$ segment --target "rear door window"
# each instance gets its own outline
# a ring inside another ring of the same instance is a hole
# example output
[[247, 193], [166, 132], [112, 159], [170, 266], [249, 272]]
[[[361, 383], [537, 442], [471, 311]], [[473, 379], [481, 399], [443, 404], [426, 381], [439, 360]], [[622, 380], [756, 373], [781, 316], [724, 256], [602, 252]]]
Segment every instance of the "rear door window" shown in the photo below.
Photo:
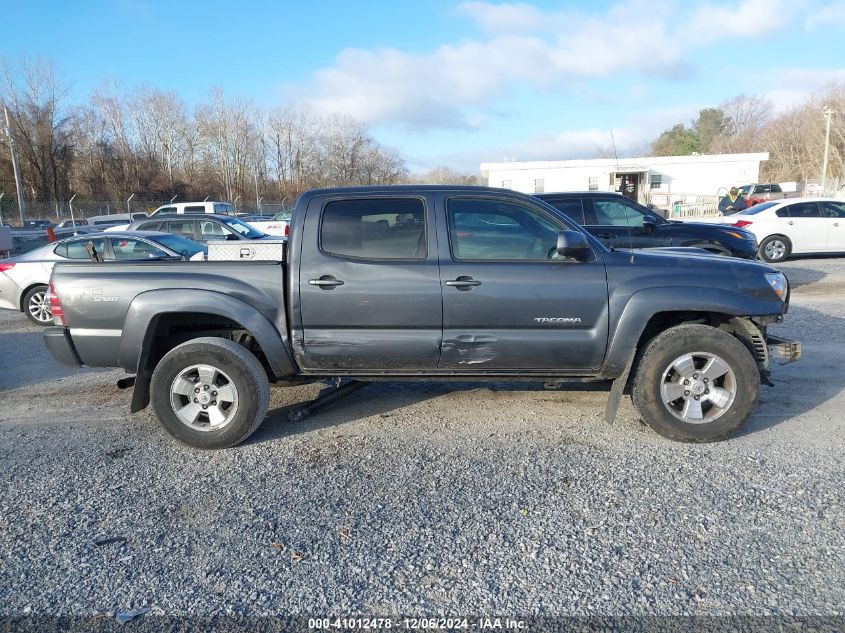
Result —
[[56, 249], [56, 254], [69, 259], [80, 260], [91, 260], [86, 247], [90, 241], [93, 245], [95, 250], [101, 257], [105, 256], [105, 238], [92, 238], [90, 239], [73, 241], [59, 246], [65, 246], [62, 250]]
[[817, 218], [821, 217], [819, 206], [816, 202], [803, 202], [786, 206], [783, 210], [788, 211], [788, 216], [782, 216], [779, 210], [778, 214], [779, 217], [802, 218]]
[[584, 209], [580, 198], [567, 198], [565, 199], [545, 199], [544, 201], [551, 205], [563, 213], [568, 217], [580, 225], [586, 224], [585, 219]]
[[165, 232], [184, 236], [192, 240], [194, 236], [194, 228], [192, 220], [170, 220], [165, 223], [164, 228]]
[[321, 220], [320, 233], [320, 246], [323, 253], [350, 258], [376, 260], [424, 259], [427, 253], [426, 244], [425, 210], [422, 200], [415, 198], [380, 198], [376, 199], [355, 199], [330, 202], [325, 206]]
[[158, 231], [162, 225], [162, 221], [150, 221], [148, 222], [144, 222], [140, 224], [136, 228], [136, 230], [147, 231]]

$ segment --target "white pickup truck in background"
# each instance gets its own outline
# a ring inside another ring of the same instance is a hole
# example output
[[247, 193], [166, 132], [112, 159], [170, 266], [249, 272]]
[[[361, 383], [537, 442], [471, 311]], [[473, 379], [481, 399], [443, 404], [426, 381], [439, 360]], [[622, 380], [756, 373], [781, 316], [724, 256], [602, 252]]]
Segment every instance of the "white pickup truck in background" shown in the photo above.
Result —
[[289, 232], [290, 222], [292, 215], [292, 209], [288, 209], [279, 212], [269, 218], [263, 219], [241, 218], [251, 226], [267, 235], [288, 237]]
[[154, 211], [150, 216], [189, 214], [209, 214], [236, 215], [233, 205], [225, 202], [209, 201], [203, 201], [199, 202], [192, 202], [174, 203], [161, 206]]

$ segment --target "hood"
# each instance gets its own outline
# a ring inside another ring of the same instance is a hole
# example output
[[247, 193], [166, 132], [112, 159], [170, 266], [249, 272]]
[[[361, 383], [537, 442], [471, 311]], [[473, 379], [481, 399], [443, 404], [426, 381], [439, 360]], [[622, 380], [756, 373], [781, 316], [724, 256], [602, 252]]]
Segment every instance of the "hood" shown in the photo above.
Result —
[[615, 254], [622, 254], [633, 258], [633, 265], [658, 265], [664, 267], [674, 267], [680, 269], [694, 269], [701, 272], [722, 271], [726, 273], [757, 274], [779, 272], [779, 270], [759, 261], [714, 254], [703, 249], [690, 247], [657, 247], [640, 249], [615, 249]]

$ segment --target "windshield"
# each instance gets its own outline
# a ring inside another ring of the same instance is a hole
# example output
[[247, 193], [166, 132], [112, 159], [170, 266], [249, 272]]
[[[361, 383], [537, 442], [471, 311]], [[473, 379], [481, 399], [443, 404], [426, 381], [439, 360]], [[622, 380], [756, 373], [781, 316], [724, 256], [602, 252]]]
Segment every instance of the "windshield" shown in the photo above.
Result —
[[233, 230], [248, 239], [258, 239], [264, 237], [265, 234], [257, 230], [240, 220], [235, 218], [233, 218], [224, 220], [224, 223]]
[[734, 215], [754, 215], [760, 212], [778, 205], [781, 204], [779, 201], [771, 201], [767, 202], [761, 203]]
[[191, 240], [178, 235], [171, 234], [164, 236], [158, 236], [153, 239], [172, 251], [180, 254], [185, 257], [190, 257], [200, 252], [205, 252], [205, 247]]

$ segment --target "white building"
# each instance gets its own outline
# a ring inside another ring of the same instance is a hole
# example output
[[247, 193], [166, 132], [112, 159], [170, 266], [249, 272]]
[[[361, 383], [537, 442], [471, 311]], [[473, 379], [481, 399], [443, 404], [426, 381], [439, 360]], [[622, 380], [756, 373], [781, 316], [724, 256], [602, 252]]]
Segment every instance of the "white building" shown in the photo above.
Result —
[[757, 182], [761, 162], [770, 158], [767, 152], [755, 153], [607, 159], [482, 163], [480, 169], [489, 186], [505, 188], [527, 193], [594, 190], [599, 191], [620, 191], [645, 204], [649, 203], [666, 208], [675, 202], [690, 203], [712, 199], [718, 195], [723, 195], [726, 188]]

